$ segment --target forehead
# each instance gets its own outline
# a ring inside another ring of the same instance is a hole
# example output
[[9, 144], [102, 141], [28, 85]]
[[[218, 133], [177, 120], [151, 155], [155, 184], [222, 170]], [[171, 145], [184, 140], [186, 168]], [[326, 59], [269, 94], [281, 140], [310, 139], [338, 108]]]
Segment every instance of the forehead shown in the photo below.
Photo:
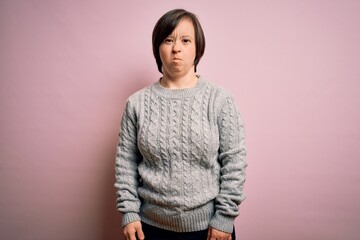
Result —
[[183, 18], [178, 24], [173, 31], [171, 35], [185, 35], [194, 36], [195, 34], [195, 32], [193, 24], [191, 20], [186, 18]]

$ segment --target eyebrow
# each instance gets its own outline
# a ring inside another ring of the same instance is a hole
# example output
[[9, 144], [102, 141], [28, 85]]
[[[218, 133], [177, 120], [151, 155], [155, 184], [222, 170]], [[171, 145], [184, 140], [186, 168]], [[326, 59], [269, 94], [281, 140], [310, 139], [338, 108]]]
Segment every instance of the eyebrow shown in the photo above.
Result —
[[[194, 38], [189, 35], [184, 35], [179, 38]], [[174, 38], [174, 36], [172, 35], [167, 36], [170, 37]]]

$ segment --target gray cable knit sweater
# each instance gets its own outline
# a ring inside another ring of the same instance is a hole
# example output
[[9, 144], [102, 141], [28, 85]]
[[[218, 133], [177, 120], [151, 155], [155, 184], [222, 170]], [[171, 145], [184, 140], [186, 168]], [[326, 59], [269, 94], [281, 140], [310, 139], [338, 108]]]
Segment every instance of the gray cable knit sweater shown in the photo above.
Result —
[[234, 219], [239, 214], [238, 205], [244, 200], [243, 185], [245, 181], [246, 155], [244, 125], [231, 96], [225, 91], [204, 80], [200, 77], [194, 88], [174, 90], [164, 88], [157, 82], [133, 94], [129, 98], [122, 118], [115, 166], [117, 195], [117, 208], [123, 215], [123, 226], [133, 221], [139, 220], [160, 228], [178, 232], [186, 232], [203, 230], [211, 226], [219, 230], [231, 233], [233, 229]]

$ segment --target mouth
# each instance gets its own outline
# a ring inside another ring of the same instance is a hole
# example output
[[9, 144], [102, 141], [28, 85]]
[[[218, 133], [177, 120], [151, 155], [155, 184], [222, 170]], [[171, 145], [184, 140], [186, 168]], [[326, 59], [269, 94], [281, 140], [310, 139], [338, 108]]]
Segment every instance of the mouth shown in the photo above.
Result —
[[182, 60], [178, 58], [174, 58], [173, 60], [172, 58], [172, 62], [175, 64], [179, 64], [181, 61]]

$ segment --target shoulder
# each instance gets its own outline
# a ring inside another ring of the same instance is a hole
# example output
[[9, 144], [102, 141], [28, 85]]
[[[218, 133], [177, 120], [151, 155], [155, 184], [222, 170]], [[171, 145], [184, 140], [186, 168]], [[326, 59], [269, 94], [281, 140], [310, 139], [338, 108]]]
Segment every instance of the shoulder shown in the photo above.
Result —
[[214, 97], [219, 98], [232, 98], [232, 96], [230, 92], [225, 88], [223, 86], [219, 85], [207, 80], [202, 77], [201, 76], [202, 81], [204, 81], [206, 86], [210, 89], [210, 91], [214, 93]]
[[152, 92], [152, 88], [156, 85], [157, 82], [155, 82], [138, 90], [130, 95], [127, 99], [126, 103], [126, 107], [129, 107], [134, 110], [138, 109], [142, 104], [145, 104], [146, 106], [146, 101], [148, 101], [149, 97], [146, 96], [150, 96], [153, 91]]
[[128, 97], [125, 104], [125, 108], [124, 110], [127, 114], [129, 116], [134, 117], [138, 115], [139, 114], [137, 114], [141, 107], [142, 102], [144, 102], [146, 98], [144, 97], [148, 91], [149, 93], [153, 84], [151, 84], [133, 93], [129, 96]]
[[217, 121], [225, 117], [229, 114], [235, 115], [234, 114], [234, 113], [238, 113], [237, 107], [233, 96], [229, 90], [222, 86], [206, 80], [206, 90], [207, 88], [205, 95], [209, 96], [209, 101], [210, 105], [209, 108], [211, 111], [216, 122]]
[[152, 86], [154, 84], [147, 86], [139, 90], [138, 90], [130, 95], [127, 100], [128, 104], [129, 102], [131, 103], [135, 103], [141, 100], [142, 96], [148, 92]]
[[221, 109], [223, 105], [227, 102], [234, 102], [234, 100], [233, 96], [228, 89], [227, 89], [222, 86], [215, 84], [212, 82], [205, 80], [207, 81], [204, 80], [206, 83], [208, 89], [210, 89], [210, 99], [211, 97], [214, 104], [214, 105], [217, 110]]

